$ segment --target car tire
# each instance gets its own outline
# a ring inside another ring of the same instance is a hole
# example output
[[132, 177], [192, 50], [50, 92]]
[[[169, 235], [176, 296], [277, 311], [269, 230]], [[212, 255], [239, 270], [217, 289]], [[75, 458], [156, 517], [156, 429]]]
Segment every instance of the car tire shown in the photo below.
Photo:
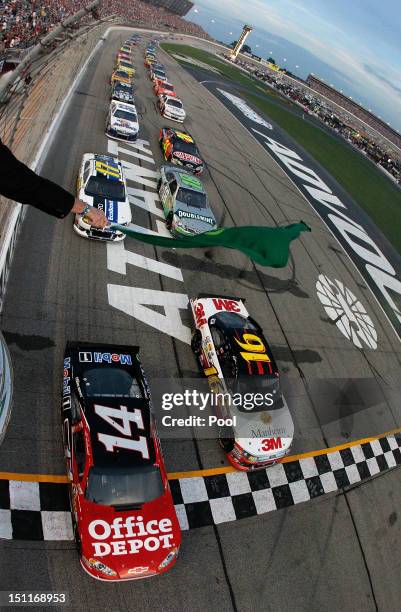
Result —
[[173, 211], [170, 211], [167, 216], [166, 219], [166, 226], [168, 230], [171, 230], [173, 219]]
[[235, 442], [234, 438], [226, 438], [222, 437], [221, 439], [219, 436], [219, 443], [221, 447], [225, 453], [229, 453], [233, 450]]
[[201, 350], [201, 335], [199, 331], [200, 330], [196, 330], [193, 335], [191, 341], [191, 348], [194, 354], [198, 357], [199, 357]]

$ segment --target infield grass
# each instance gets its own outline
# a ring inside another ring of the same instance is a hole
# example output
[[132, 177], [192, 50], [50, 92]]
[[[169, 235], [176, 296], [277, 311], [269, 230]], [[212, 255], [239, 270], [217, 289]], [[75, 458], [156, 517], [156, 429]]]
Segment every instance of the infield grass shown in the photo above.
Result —
[[[222, 75], [235, 83], [246, 87], [248, 91], [240, 90], [240, 95], [276, 122], [326, 169], [366, 212], [396, 249], [401, 254], [401, 190], [382, 172], [359, 152], [346, 145], [337, 137], [303, 119], [301, 109], [269, 88], [249, 77], [236, 67], [230, 65], [208, 52], [186, 45], [163, 43], [162, 47], [171, 54], [175, 53], [184, 55], [197, 59], [218, 69]], [[190, 66], [183, 61], [177, 60], [184, 66]]]

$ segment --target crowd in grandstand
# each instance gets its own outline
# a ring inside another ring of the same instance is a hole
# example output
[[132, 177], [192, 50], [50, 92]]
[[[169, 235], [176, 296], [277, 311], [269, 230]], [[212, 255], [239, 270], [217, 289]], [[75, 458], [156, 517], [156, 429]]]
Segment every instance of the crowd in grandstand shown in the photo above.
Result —
[[[91, 0], [0, 0], [0, 51], [11, 48], [26, 48], [36, 43], [53, 28], [67, 17], [89, 4]], [[207, 38], [206, 32], [199, 26], [159, 7], [137, 0], [103, 0], [99, 6], [98, 13], [103, 17], [116, 15], [126, 22], [130, 22], [134, 25], [154, 27], [160, 29], [167, 29]]]
[[297, 86], [295, 83], [283, 78], [280, 74], [275, 75], [267, 70], [260, 70], [253, 64], [237, 59], [237, 64], [253, 74], [257, 78], [269, 84], [275, 89], [300, 105], [305, 112], [317, 118], [330, 128], [340, 135], [350, 144], [359, 150], [391, 175], [396, 182], [401, 186], [401, 161], [387, 152], [384, 146], [380, 145], [368, 134], [356, 129], [347, 122], [347, 112], [335, 111], [317, 94], [307, 93], [302, 85]]

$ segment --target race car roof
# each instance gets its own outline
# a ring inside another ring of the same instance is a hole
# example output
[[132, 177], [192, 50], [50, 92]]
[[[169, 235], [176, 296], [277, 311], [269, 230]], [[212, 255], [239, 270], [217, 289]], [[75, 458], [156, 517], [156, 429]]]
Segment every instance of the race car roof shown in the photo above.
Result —
[[199, 179], [192, 174], [188, 172], [179, 170], [175, 170], [175, 175], [180, 186], [185, 187], [183, 188], [191, 189], [198, 192], [205, 193], [204, 187]]
[[[72, 377], [75, 383], [74, 389], [82, 399], [85, 417], [88, 424], [93, 457], [94, 466], [124, 467], [152, 464], [155, 462], [155, 447], [151, 435], [151, 416], [148, 386], [141, 367], [138, 354], [139, 347], [134, 346], [87, 343], [67, 343], [65, 357], [71, 357]], [[98, 392], [104, 388], [104, 382], [107, 378], [106, 386], [114, 379], [121, 390], [121, 396], [116, 396], [109, 393], [102, 395]], [[118, 372], [124, 372], [127, 380], [135, 382], [136, 397], [127, 397], [130, 382], [124, 390], [121, 386], [121, 379]], [[135, 449], [135, 443], [140, 437], [145, 438], [148, 452], [145, 457]], [[126, 422], [120, 416], [102, 415], [99, 406], [116, 411], [116, 414], [126, 415]], [[128, 424], [130, 435], [124, 435], [119, 431]], [[91, 396], [87, 391], [88, 380], [91, 381]], [[141, 429], [137, 427], [138, 417], [141, 421]]]
[[117, 159], [110, 156], [104, 155], [94, 154], [94, 169], [97, 175], [102, 175], [106, 177], [111, 180], [117, 180], [122, 181], [122, 176], [121, 169], [119, 163]]

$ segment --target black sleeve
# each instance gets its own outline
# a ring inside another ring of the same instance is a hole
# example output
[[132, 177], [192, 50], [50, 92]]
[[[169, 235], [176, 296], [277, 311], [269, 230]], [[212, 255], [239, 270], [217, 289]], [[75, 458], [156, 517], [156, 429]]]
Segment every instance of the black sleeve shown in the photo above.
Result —
[[24, 204], [28, 204], [46, 213], [59, 218], [64, 218], [71, 210], [74, 204], [75, 197], [61, 187], [49, 180], [38, 175], [17, 159], [7, 147], [0, 141], [0, 194], [8, 198]]

